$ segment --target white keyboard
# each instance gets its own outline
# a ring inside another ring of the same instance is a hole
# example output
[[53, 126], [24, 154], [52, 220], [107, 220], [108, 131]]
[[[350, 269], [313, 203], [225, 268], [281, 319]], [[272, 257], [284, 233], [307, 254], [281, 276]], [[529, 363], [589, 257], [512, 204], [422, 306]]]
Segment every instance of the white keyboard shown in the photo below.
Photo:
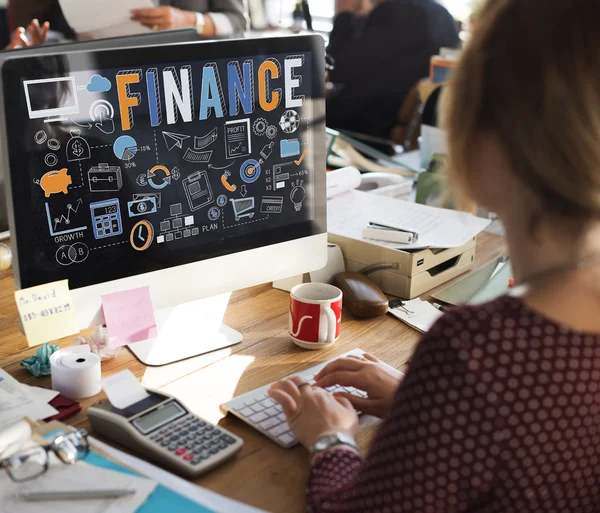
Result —
[[[284, 448], [290, 448], [298, 443], [290, 429], [280, 405], [268, 396], [267, 392], [271, 385], [270, 384], [237, 397], [222, 405], [221, 410], [225, 413], [230, 412]], [[302, 377], [306, 382], [313, 384], [315, 375], [329, 363], [335, 359], [352, 355], [361, 356], [366, 352], [359, 349], [355, 349], [329, 361], [320, 364], [292, 375]], [[366, 392], [350, 387], [342, 387], [336, 385], [325, 389], [331, 393], [340, 392], [348, 392], [361, 397], [367, 397]]]

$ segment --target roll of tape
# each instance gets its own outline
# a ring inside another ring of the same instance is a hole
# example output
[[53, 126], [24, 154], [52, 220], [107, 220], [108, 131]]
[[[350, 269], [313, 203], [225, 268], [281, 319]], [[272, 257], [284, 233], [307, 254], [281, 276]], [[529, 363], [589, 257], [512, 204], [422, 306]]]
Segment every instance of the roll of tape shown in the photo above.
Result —
[[74, 399], [81, 399], [91, 397], [97, 394], [101, 391], [101, 362], [99, 357], [95, 354], [91, 352], [89, 344], [62, 349], [54, 353], [50, 357], [52, 384], [52, 388], [67, 397]]

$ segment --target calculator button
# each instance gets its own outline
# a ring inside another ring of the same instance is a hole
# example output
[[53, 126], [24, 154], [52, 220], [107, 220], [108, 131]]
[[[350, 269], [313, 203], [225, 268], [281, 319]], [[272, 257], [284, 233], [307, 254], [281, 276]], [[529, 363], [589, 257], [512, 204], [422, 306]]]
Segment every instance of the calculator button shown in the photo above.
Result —
[[191, 462], [192, 464], [196, 465], [202, 462], [204, 458], [199, 457], [195, 457]]
[[220, 435], [221, 433], [222, 432], [218, 429], [216, 429], [213, 431], [213, 435]]
[[198, 427], [194, 425], [191, 425], [189, 428], [190, 431], [194, 432], [198, 430]]
[[220, 449], [224, 449], [229, 445], [223, 441], [221, 441], [222, 442], [219, 442], [218, 446]]
[[219, 452], [220, 451], [216, 448], [211, 448], [209, 452], [212, 454], [215, 454]]
[[187, 443], [185, 447], [186, 449], [190, 450], [195, 449], [193, 448], [197, 445], [194, 443]]
[[164, 440], [161, 442], [161, 446], [165, 447], [169, 446], [170, 442], [170, 440], [166, 439], [168, 440]]
[[211, 431], [215, 428], [213, 426], [209, 425], [207, 425], [205, 429], [205, 431]]
[[181, 438], [177, 435], [175, 435], [171, 437], [170, 440], [174, 442], [179, 440]]
[[179, 456], [180, 456], [186, 453], [186, 449], [184, 448], [180, 448], [174, 453]]
[[183, 459], [186, 461], [192, 461], [190, 460], [194, 459], [194, 457], [193, 453], [188, 453]]
[[177, 450], [179, 446], [176, 444], [171, 444], [170, 446], [169, 444], [168, 450], [172, 452]]
[[198, 420], [196, 420], [196, 424], [201, 427], [204, 427], [206, 424], [206, 422]]
[[182, 430], [179, 434], [182, 436], [186, 436], [188, 435], [188, 431], [184, 429], [185, 430]]
[[220, 438], [229, 444], [231, 444], [235, 443], [236, 440], [232, 437], [228, 435], [224, 435]]

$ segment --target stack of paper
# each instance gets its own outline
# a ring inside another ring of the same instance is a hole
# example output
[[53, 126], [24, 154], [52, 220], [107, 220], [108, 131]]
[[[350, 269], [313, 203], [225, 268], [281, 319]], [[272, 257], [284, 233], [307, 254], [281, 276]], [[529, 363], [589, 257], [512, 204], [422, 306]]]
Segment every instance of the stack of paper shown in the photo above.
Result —
[[0, 369], [0, 431], [13, 424], [23, 418], [28, 417], [33, 420], [44, 419], [58, 414], [57, 410], [49, 405], [47, 400], [47, 395], [43, 397], [39, 393], [20, 383], [2, 369]]
[[443, 314], [443, 313], [428, 302], [418, 299], [409, 301], [405, 301], [402, 306], [387, 309], [390, 314], [422, 333], [427, 333], [429, 330]]
[[[490, 224], [490, 220], [476, 217], [470, 214], [418, 204], [393, 198], [375, 195], [355, 190], [352, 190], [328, 200], [328, 232], [336, 235], [367, 242], [384, 247], [393, 249], [452, 248], [463, 246], [481, 232]], [[363, 238], [363, 230], [370, 223], [399, 227], [418, 232], [418, 239], [415, 243], [403, 244]]]

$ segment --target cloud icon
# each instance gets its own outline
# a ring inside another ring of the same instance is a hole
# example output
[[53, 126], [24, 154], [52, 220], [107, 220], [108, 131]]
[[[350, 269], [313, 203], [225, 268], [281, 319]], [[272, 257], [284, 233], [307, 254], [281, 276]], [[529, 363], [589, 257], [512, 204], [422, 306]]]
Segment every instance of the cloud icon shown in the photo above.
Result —
[[91, 93], [95, 93], [106, 92], [111, 89], [111, 83], [108, 79], [97, 74], [96, 74], [91, 77], [90, 81], [87, 85], [87, 91]]

